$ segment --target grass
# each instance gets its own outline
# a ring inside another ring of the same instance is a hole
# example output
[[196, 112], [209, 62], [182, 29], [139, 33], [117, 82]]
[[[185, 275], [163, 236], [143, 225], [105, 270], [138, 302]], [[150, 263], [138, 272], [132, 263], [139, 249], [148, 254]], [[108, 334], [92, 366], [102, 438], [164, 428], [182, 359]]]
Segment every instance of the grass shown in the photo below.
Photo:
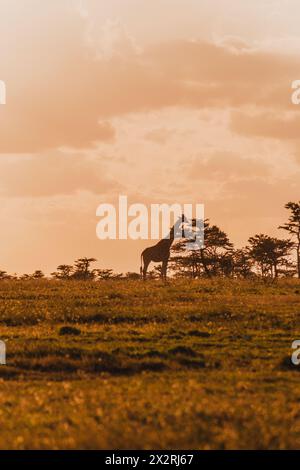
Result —
[[267, 285], [259, 281], [217, 280], [173, 280], [165, 284], [158, 281], [141, 282], [135, 281], [72, 282], [40, 281], [4, 281], [0, 283], [0, 338], [6, 342], [7, 366], [0, 366], [0, 449], [97, 449], [101, 448], [180, 449], [293, 449], [300, 448], [300, 427], [299, 368], [290, 364], [292, 341], [300, 338], [300, 283], [296, 280], [282, 280]]

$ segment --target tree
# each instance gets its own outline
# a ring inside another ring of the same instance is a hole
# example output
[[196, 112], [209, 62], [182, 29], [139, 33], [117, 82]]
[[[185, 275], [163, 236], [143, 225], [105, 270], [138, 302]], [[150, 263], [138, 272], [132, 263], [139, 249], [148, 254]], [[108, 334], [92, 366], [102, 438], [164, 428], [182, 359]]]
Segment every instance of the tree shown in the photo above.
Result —
[[97, 275], [98, 279], [103, 280], [108, 280], [113, 278], [113, 270], [111, 269], [96, 269], [98, 270], [94, 270], [94, 274]]
[[34, 273], [30, 274], [25, 274], [21, 275], [19, 279], [22, 280], [27, 280], [25, 281], [41, 279], [45, 278], [45, 274], [40, 270], [36, 270]]
[[223, 271], [222, 264], [224, 261], [224, 257], [228, 258], [228, 254], [233, 250], [233, 245], [230, 241], [227, 234], [218, 227], [219, 226], [209, 224], [209, 221], [205, 221], [204, 226], [204, 234], [205, 246], [200, 251], [200, 258], [205, 274], [210, 277], [215, 276], [219, 274], [224, 274]]
[[11, 279], [11, 276], [5, 271], [0, 270], [0, 280], [4, 280]]
[[204, 223], [204, 247], [197, 250], [186, 250], [186, 241], [182, 240], [175, 244], [172, 251], [175, 255], [171, 261], [173, 270], [181, 276], [190, 276], [194, 278], [205, 276], [210, 277], [220, 275], [228, 276], [232, 274], [232, 261], [231, 256], [233, 248], [233, 245], [230, 241], [227, 234], [215, 225], [211, 225], [207, 219]]
[[234, 276], [237, 277], [247, 278], [253, 276], [254, 274], [252, 270], [253, 264], [247, 248], [240, 248], [242, 249], [238, 249], [234, 250], [233, 257], [233, 268]]
[[125, 278], [129, 280], [139, 280], [141, 277], [142, 276], [138, 273], [134, 272], [128, 272], [125, 274]]
[[75, 263], [74, 272], [72, 277], [75, 279], [82, 280], [90, 280], [94, 279], [95, 275], [96, 274], [92, 271], [90, 269], [91, 264], [97, 261], [95, 258], [88, 258], [84, 257], [86, 258], [81, 258], [75, 261]]
[[115, 274], [113, 270], [111, 269], [97, 269], [93, 271], [94, 275], [98, 277], [99, 280], [114, 280], [122, 278], [124, 276], [121, 274]]
[[186, 243], [184, 240], [180, 240], [172, 246], [171, 252], [172, 256], [170, 260], [170, 268], [174, 273], [176, 277], [191, 277], [195, 278], [197, 270], [197, 260], [199, 256], [199, 253], [188, 252], [186, 249]]
[[70, 280], [73, 272], [73, 266], [69, 265], [60, 265], [57, 267], [57, 271], [53, 273], [50, 275], [56, 279], [63, 280]]
[[291, 235], [296, 241], [295, 243], [297, 260], [297, 272], [299, 280], [300, 278], [300, 200], [298, 203], [292, 202], [286, 203], [285, 208], [291, 211], [288, 221], [284, 225], [278, 227], [281, 229], [288, 231]]
[[32, 276], [28, 274], [24, 273], [26, 274], [22, 274], [19, 279], [21, 280], [25, 280], [26, 281], [32, 279]]
[[45, 274], [40, 270], [36, 270], [32, 275], [32, 279], [40, 279], [45, 278]]
[[262, 277], [270, 276], [273, 278], [277, 278], [281, 273], [281, 268], [286, 265], [287, 257], [289, 257], [294, 245], [291, 240], [283, 240], [261, 234], [249, 238], [249, 244], [248, 251], [250, 256], [258, 266]]

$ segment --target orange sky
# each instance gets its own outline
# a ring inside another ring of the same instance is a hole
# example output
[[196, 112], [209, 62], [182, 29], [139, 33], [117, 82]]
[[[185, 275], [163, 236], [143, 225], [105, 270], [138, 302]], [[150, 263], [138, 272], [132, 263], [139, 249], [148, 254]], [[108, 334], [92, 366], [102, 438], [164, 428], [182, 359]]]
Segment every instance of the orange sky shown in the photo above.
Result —
[[290, 200], [299, 200], [300, 152], [299, 107], [291, 104], [291, 82], [300, 78], [300, 37], [299, 26], [300, 4], [298, 0], [253, 0], [247, 4], [238, 0], [6, 0], [0, 0], [0, 79], [7, 83], [7, 104], [0, 107], [0, 217], [1, 223], [0, 268], [12, 272], [30, 272], [38, 268], [50, 273], [60, 263], [71, 263], [80, 256], [93, 256], [99, 259], [98, 266], [112, 268], [118, 271], [138, 270], [141, 247], [153, 243], [128, 241], [103, 242], [96, 238], [96, 209], [101, 202], [114, 203], [120, 194], [128, 195], [129, 202], [155, 203], [159, 202], [204, 203], [207, 217], [224, 228], [238, 246], [245, 244], [250, 235], [260, 232], [281, 235], [275, 228], [287, 217], [283, 205]]

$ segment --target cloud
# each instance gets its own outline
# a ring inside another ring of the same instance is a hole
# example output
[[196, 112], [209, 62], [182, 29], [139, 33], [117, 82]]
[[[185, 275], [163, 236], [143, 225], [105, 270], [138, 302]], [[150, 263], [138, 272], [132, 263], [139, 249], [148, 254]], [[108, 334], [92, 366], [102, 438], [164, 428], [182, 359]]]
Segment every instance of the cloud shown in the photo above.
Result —
[[234, 111], [231, 116], [231, 129], [235, 132], [242, 135], [250, 137], [260, 137], [284, 140], [299, 140], [300, 138], [299, 130], [300, 118], [300, 114], [298, 111], [287, 113], [283, 113], [279, 115], [275, 115], [271, 111], [257, 112], [253, 114], [248, 114], [241, 111]]
[[136, 43], [133, 37], [129, 35], [124, 26], [119, 20], [106, 19], [100, 27], [95, 22], [88, 12], [87, 14], [82, 15], [86, 21], [86, 38], [87, 44], [95, 53], [95, 57], [99, 60], [106, 60], [112, 57], [118, 56], [121, 58], [127, 57], [131, 55], [139, 54], [141, 50]]
[[53, 196], [74, 194], [80, 191], [87, 191], [98, 194], [111, 193], [120, 189], [120, 185], [113, 179], [107, 175], [102, 163], [97, 159], [92, 159], [83, 155], [73, 153], [69, 154], [55, 151], [40, 155], [22, 157], [0, 159], [0, 169], [2, 177], [0, 188], [0, 197], [22, 197], [26, 198], [35, 197], [49, 197]]
[[[290, 102], [290, 83], [297, 75], [300, 65], [300, 59], [246, 47], [237, 37], [220, 44], [204, 41], [174, 40], [143, 47], [137, 52], [128, 34], [120, 23], [108, 21], [101, 25], [95, 24], [91, 40], [98, 51], [97, 56], [85, 39], [86, 19], [68, 2], [56, 0], [45, 8], [36, 0], [28, 0], [27, 13], [17, 8], [19, 3], [11, 0], [11, 4], [7, 3], [7, 9], [14, 12], [0, 21], [0, 46], [2, 77], [7, 83], [7, 105], [1, 108], [0, 153], [34, 153], [64, 146], [80, 149], [93, 146], [96, 141], [113, 142], [115, 132], [110, 122], [113, 117], [172, 107], [198, 109], [222, 107], [237, 107], [250, 105], [287, 109]], [[12, 34], [18, 21], [17, 36]], [[95, 36], [95, 27], [100, 33]]]
[[252, 180], [258, 178], [265, 178], [270, 175], [270, 168], [268, 164], [260, 159], [256, 158], [242, 157], [235, 153], [228, 151], [214, 151], [210, 156], [199, 156], [193, 159], [193, 161], [187, 165], [187, 175], [189, 179], [198, 180], [204, 179], [207, 180], [215, 180], [221, 182], [226, 182], [236, 180], [244, 179]]
[[174, 131], [170, 129], [162, 128], [158, 128], [150, 131], [145, 134], [144, 139], [154, 143], [163, 145], [166, 144], [169, 139], [174, 135]]

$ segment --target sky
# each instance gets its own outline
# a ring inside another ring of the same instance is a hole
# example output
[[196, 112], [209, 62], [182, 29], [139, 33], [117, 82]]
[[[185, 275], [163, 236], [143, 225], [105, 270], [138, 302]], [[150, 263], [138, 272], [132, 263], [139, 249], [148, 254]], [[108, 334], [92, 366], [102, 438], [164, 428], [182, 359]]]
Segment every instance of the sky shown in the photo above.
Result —
[[117, 204], [119, 195], [127, 195], [130, 203], [204, 203], [206, 217], [226, 231], [237, 246], [245, 246], [249, 237], [257, 233], [284, 236], [277, 228], [286, 218], [285, 202], [299, 200], [300, 155], [299, 108], [291, 103], [292, 82], [300, 78], [300, 34], [298, 22], [300, 7], [299, 0], [253, 0], [249, 2], [234, 0], [49, 0], [0, 0], [0, 79], [6, 81], [7, 104], [0, 106], [0, 219], [1, 223], [0, 268], [11, 273], [29, 273], [38, 268], [49, 274], [60, 264], [72, 264], [76, 258], [87, 256], [97, 258], [99, 268], [111, 268], [119, 272], [138, 271], [141, 249], [154, 243], [150, 241], [101, 241], [96, 237], [97, 207], [103, 203]]

